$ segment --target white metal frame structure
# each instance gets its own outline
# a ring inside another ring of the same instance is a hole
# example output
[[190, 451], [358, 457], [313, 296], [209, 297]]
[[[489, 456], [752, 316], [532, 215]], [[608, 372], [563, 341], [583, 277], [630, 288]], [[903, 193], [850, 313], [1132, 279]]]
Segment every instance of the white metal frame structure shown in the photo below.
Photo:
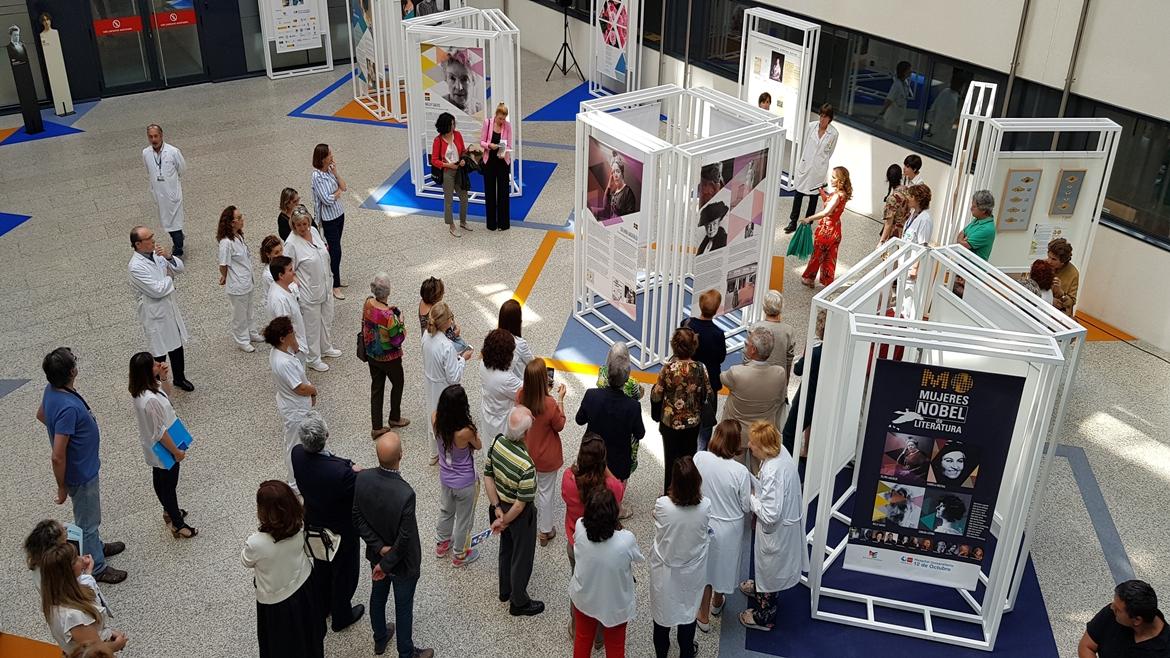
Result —
[[[429, 159], [434, 135], [433, 121], [428, 121], [424, 103], [422, 63], [419, 52], [423, 45], [483, 48], [486, 78], [483, 92], [484, 118], [492, 117], [495, 107], [502, 102], [508, 106], [512, 130], [512, 167], [510, 196], [520, 196], [523, 185], [523, 153], [520, 55], [519, 30], [500, 9], [482, 9], [464, 7], [404, 21], [406, 70], [408, 74], [407, 100], [411, 119], [408, 123], [411, 177], [418, 197], [443, 198], [442, 187], [431, 179]], [[462, 123], [458, 125], [467, 144], [478, 144], [481, 125], [472, 126]], [[482, 193], [469, 191], [469, 202], [484, 203]]]
[[[791, 182], [800, 156], [800, 149], [804, 136], [804, 128], [812, 114], [812, 93], [815, 76], [815, 65], [820, 36], [820, 25], [768, 9], [753, 7], [744, 11], [741, 45], [739, 79], [739, 93], [740, 99], [755, 106], [757, 98], [752, 98], [749, 89], [749, 79], [751, 75], [751, 53], [756, 46], [766, 46], [782, 52], [788, 57], [794, 54], [799, 57], [801, 78], [794, 112], [789, 114], [795, 120], [783, 122], [787, 137], [782, 165], [786, 175], [782, 183], [782, 189], [792, 190]], [[786, 27], [802, 32], [802, 42], [790, 41], [768, 34], [768, 23]], [[773, 98], [774, 104], [782, 99]]]
[[264, 58], [267, 77], [274, 80], [329, 71], [334, 69], [330, 28], [326, 0], [304, 0], [313, 7], [322, 41], [321, 45], [324, 49], [326, 61], [324, 64], [310, 65], [300, 68], [274, 71], [272, 59], [275, 46], [277, 42], [276, 27], [273, 23], [273, 8], [279, 0], [259, 0], [260, 21], [264, 43]]
[[[577, 118], [574, 266], [574, 317], [595, 335], [611, 345], [619, 339], [627, 344], [634, 365], [643, 369], [665, 361], [670, 356], [669, 335], [690, 312], [687, 295], [691, 294], [699, 212], [696, 196], [702, 165], [768, 149], [767, 172], [779, 172], [784, 130], [769, 113], [720, 92], [704, 88], [687, 89], [671, 84], [583, 102]], [[643, 297], [636, 307], [637, 336], [601, 312], [610, 302], [587, 287], [586, 261], [604, 238], [606, 229], [592, 220], [586, 204], [589, 158], [590, 137], [643, 158], [642, 219], [638, 240], [637, 293]], [[755, 287], [760, 291], [771, 276], [774, 219], [779, 193], [779, 176], [767, 176]], [[728, 336], [728, 349], [741, 348], [748, 325], [762, 316], [762, 294], [756, 294], [750, 306], [715, 317]], [[665, 125], [659, 122], [660, 113], [668, 116]]]
[[[1038, 501], [1045, 492], [1085, 329], [961, 245], [931, 248], [895, 240], [888, 241], [814, 297], [808, 334], [812, 336], [819, 312], [827, 314], [809, 446], [804, 495], [806, 505], [815, 504], [815, 524], [808, 536], [812, 556], [808, 578], [812, 618], [982, 650], [993, 651], [1003, 615], [1014, 607], [1038, 514]], [[851, 459], [860, 459], [866, 412], [878, 347], [903, 348], [901, 360], [1021, 376], [1025, 381], [990, 533], [996, 537], [996, 549], [980, 569], [983, 597], [963, 589], [955, 589], [970, 609], [954, 610], [901, 599], [901, 580], [891, 579], [889, 596], [824, 585], [823, 576], [844, 553], [849, 537], [829, 540], [831, 524], [851, 524], [849, 503], [858, 490], [857, 468], [844, 490], [835, 490], [835, 480]], [[922, 623], [909, 625], [877, 618], [878, 607], [921, 614]], [[824, 610], [825, 598], [863, 604], [865, 612], [858, 616]], [[940, 631], [934, 623], [941, 619], [975, 625], [974, 637]], [[953, 292], [955, 277], [962, 277], [966, 285], [961, 297]], [[887, 317], [886, 309], [897, 309], [903, 317]], [[803, 387], [800, 404], [807, 404], [808, 387]], [[805, 357], [811, 358], [811, 341]]]
[[971, 196], [977, 188], [972, 187], [972, 173], [975, 167], [976, 154], [981, 132], [994, 112], [997, 87], [995, 83], [973, 81], [969, 85], [961, 111], [952, 158], [945, 185], [945, 194], [941, 196], [942, 203], [939, 215], [940, 221], [936, 222], [931, 244], [948, 243], [954, 239], [968, 214]]
[[[589, 70], [587, 79], [589, 95], [600, 97], [617, 93], [627, 93], [639, 89], [640, 77], [640, 57], [642, 37], [642, 0], [593, 0], [591, 15], [591, 36], [589, 40]], [[621, 2], [622, 7], [627, 10], [627, 41], [623, 52], [626, 62], [626, 77], [624, 81], [604, 74], [599, 70], [598, 61], [603, 51], [602, 41], [603, 34], [600, 23], [601, 12], [607, 6], [615, 2]]]

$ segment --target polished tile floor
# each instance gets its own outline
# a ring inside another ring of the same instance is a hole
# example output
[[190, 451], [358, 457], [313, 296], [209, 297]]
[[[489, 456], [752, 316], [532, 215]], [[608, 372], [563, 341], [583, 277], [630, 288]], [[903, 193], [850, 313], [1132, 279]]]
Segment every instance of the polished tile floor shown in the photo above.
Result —
[[[369, 467], [376, 463], [368, 433], [368, 372], [350, 353], [366, 285], [376, 272], [388, 271], [396, 283], [390, 299], [412, 313], [420, 281], [433, 274], [446, 280], [449, 300], [474, 345], [493, 326], [497, 307], [517, 288], [544, 233], [533, 229], [490, 234], [482, 227], [456, 241], [435, 218], [358, 208], [407, 157], [407, 131], [286, 116], [342, 72], [273, 82], [259, 78], [107, 99], [77, 122], [82, 134], [0, 148], [0, 212], [33, 216], [0, 240], [0, 379], [31, 379], [0, 399], [0, 566], [6, 575], [0, 605], [0, 630], [49, 640], [30, 577], [23, 565], [19, 544], [37, 519], [70, 517], [69, 507], [56, 507], [46, 436], [34, 416], [44, 383], [39, 360], [50, 349], [67, 344], [80, 356], [79, 391], [89, 400], [102, 428], [103, 537], [127, 542], [127, 551], [110, 563], [131, 573], [126, 583], [105, 587], [118, 627], [130, 635], [125, 657], [256, 655], [251, 575], [239, 562], [243, 539], [256, 527], [253, 499], [258, 482], [284, 475], [266, 347], [247, 355], [235, 349], [227, 330], [229, 308], [216, 279], [214, 228], [220, 209], [231, 203], [244, 210], [248, 242], [255, 251], [262, 236], [274, 232], [280, 189], [292, 185], [307, 194], [312, 146], [329, 142], [349, 185], [343, 271], [350, 299], [337, 304], [336, 341], [345, 354], [328, 373], [310, 373], [321, 392], [319, 407], [332, 427], [331, 450]], [[179, 301], [190, 332], [188, 376], [198, 390], [175, 395], [175, 407], [198, 439], [183, 470], [179, 499], [202, 534], [192, 541], [175, 541], [164, 529], [141, 454], [126, 384], [127, 358], [145, 346], [126, 279], [129, 228], [157, 222], [140, 158], [146, 124], [159, 122], [190, 164], [184, 181], [188, 272], [178, 279]], [[1170, 596], [1165, 510], [1170, 508], [1170, 367], [1162, 355], [1147, 354], [1124, 342], [1088, 344], [1076, 380], [1063, 442], [1084, 448], [1133, 570]], [[513, 619], [495, 597], [495, 542], [489, 542], [481, 562], [460, 571], [427, 556], [416, 602], [416, 642], [447, 656], [491, 655], [508, 646], [512, 655], [567, 656], [567, 564], [562, 537], [539, 551], [530, 592], [549, 605], [545, 615]], [[1034, 545], [1034, 556], [1061, 655], [1071, 654], [1085, 621], [1109, 599], [1112, 576], [1070, 463], [1058, 458]], [[572, 242], [559, 239], [526, 301], [524, 333], [537, 354], [551, 355], [570, 312]], [[437, 474], [427, 464], [418, 340], [407, 341], [405, 414], [416, 422], [406, 429], [404, 475], [417, 491], [425, 554], [438, 511]], [[648, 513], [661, 482], [659, 438], [652, 429], [628, 496], [637, 513], [628, 523], [647, 554], [654, 527]], [[535, 222], [562, 224], [571, 207], [572, 151], [532, 147], [529, 157], [559, 164], [532, 211]], [[548, 64], [526, 53], [523, 116], [574, 86], [574, 82], [538, 79]], [[842, 269], [871, 249], [879, 229], [869, 218], [846, 214]], [[648, 573], [637, 568], [639, 611], [628, 644], [631, 656], [651, 656]], [[810, 294], [791, 263], [786, 273], [787, 315], [803, 341]], [[327, 638], [329, 656], [364, 656], [373, 650], [367, 623]], [[572, 123], [527, 124], [524, 135], [532, 142], [572, 144]], [[557, 374], [569, 386], [568, 410], [574, 413], [590, 377]], [[563, 436], [569, 462], [575, 454], [582, 430], [570, 423]], [[718, 626], [700, 639], [703, 656], [718, 653]], [[478, 410], [479, 373], [473, 366], [464, 380]], [[340, 108], [349, 86], [343, 86], [323, 102]], [[363, 576], [356, 601], [367, 599], [370, 580]], [[5, 116], [0, 127], [17, 126], [18, 117]]]

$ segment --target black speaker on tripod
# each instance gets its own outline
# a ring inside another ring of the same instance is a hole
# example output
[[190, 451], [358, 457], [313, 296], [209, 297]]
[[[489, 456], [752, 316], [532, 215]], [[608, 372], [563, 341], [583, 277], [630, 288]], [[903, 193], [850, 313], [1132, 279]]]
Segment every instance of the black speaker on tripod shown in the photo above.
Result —
[[[557, 0], [557, 4], [561, 7], [563, 14], [563, 41], [560, 49], [554, 58], [552, 66], [546, 77], [546, 82], [550, 81], [552, 72], [559, 69], [563, 77], [575, 67], [582, 81], [585, 80], [571, 47], [569, 36], [569, 16], [568, 11], [574, 0]], [[568, 64], [572, 59], [572, 66]]]

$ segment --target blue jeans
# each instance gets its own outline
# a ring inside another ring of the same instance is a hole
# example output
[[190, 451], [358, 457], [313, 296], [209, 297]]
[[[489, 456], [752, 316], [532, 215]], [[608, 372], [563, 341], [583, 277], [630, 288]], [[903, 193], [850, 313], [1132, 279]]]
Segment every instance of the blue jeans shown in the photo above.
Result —
[[714, 426], [710, 427], [704, 427], [700, 429], [697, 440], [697, 451], [707, 451], [710, 439], [712, 437]]
[[370, 605], [370, 619], [375, 643], [385, 641], [388, 635], [386, 624], [386, 607], [391, 587], [394, 592], [395, 607], [396, 645], [400, 658], [412, 658], [414, 651], [412, 635], [413, 615], [413, 601], [418, 578], [407, 579], [387, 576], [381, 580], [372, 582]]
[[106, 568], [103, 544], [99, 532], [99, 528], [101, 521], [101, 510], [99, 476], [95, 476], [92, 480], [81, 485], [66, 487], [73, 506], [74, 521], [83, 531], [83, 549], [91, 555], [93, 560], [93, 574], [97, 575], [103, 572]]

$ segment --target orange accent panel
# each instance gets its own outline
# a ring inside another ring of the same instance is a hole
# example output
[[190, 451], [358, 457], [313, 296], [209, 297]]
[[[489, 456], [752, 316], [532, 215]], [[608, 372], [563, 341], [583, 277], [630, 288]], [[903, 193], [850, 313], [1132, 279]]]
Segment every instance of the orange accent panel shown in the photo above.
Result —
[[[8, 129], [0, 129], [0, 142], [6, 139], [13, 134], [17, 132], [20, 128], [10, 128]], [[4, 654], [0, 654], [1, 657]]]
[[61, 649], [56, 645], [33, 640], [10, 634], [0, 633], [0, 658], [61, 658]]
[[782, 293], [784, 290], [784, 264], [785, 260], [784, 256], [773, 256], [772, 261], [772, 268], [770, 274], [769, 289], [773, 289]]
[[[351, 100], [344, 106], [335, 112], [333, 116], [344, 118], [369, 120], [378, 121], [368, 110], [355, 100]], [[384, 123], [399, 123], [399, 122], [391, 120], [383, 120]]]
[[1098, 319], [1081, 312], [1075, 312], [1075, 319], [1087, 330], [1086, 339], [1090, 341], [1112, 341], [1116, 340], [1129, 341], [1134, 340], [1137, 338], [1113, 326]]

